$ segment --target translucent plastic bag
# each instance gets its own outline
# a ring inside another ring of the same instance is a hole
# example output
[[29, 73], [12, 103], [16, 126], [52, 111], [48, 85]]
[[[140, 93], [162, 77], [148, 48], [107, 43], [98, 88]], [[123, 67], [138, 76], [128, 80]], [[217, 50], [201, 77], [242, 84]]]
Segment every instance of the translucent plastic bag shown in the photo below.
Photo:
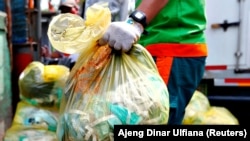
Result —
[[195, 120], [199, 120], [199, 114], [206, 112], [209, 110], [211, 106], [209, 101], [206, 95], [205, 95], [201, 92], [197, 90], [196, 90], [193, 95], [190, 101], [185, 110], [185, 114], [183, 120], [183, 124], [193, 124]]
[[200, 92], [201, 91], [196, 90], [191, 100], [187, 106], [186, 109], [183, 121], [183, 124], [198, 125], [207, 125], [211, 124], [216, 125], [221, 125], [225, 124], [238, 125], [239, 123], [237, 119], [229, 110], [224, 107], [219, 107], [210, 105], [209, 98], [208, 100], [207, 96]]
[[132, 49], [129, 53], [122, 53], [112, 52], [110, 47], [106, 46], [97, 46], [91, 49], [83, 51], [71, 72], [66, 87], [66, 93], [62, 103], [59, 124], [57, 131], [58, 132], [59, 140], [69, 140], [80, 141], [92, 139], [105, 140], [112, 140], [113, 127], [117, 124], [128, 124], [132, 125], [143, 124], [167, 124], [169, 113], [169, 100], [167, 87], [158, 72], [152, 58], [145, 48], [137, 44]]
[[33, 61], [25, 68], [21, 74], [20, 74], [18, 83], [19, 85], [20, 95], [20, 99], [29, 103], [36, 106], [51, 107], [55, 107], [53, 108], [59, 109], [61, 98], [64, 90], [65, 84], [70, 72], [69, 73], [69, 68], [66, 67], [62, 65], [45, 65], [40, 62], [36, 61]]
[[43, 129], [48, 130], [52, 132], [56, 132], [57, 125], [59, 114], [60, 113], [56, 110], [52, 108], [43, 108], [31, 105], [23, 101], [19, 101], [17, 106], [14, 118], [11, 126], [20, 125], [24, 127], [38, 129]]
[[50, 141], [57, 141], [56, 135], [56, 131], [57, 123], [59, 115], [58, 111], [53, 108], [43, 108], [31, 105], [23, 101], [19, 101], [17, 106], [14, 118], [11, 127], [7, 130], [3, 141], [45, 141], [43, 140]]
[[64, 53], [71, 54], [78, 53], [85, 48], [95, 46], [96, 42], [103, 34], [105, 30], [111, 21], [111, 14], [108, 7], [108, 3], [100, 2], [99, 2], [90, 7], [86, 10], [86, 20], [77, 15], [69, 13], [60, 14], [54, 17], [50, 23], [48, 30], [48, 37], [53, 47], [59, 51]]
[[195, 120], [193, 124], [211, 125], [239, 125], [238, 119], [226, 108], [225, 107], [211, 106], [211, 108], [207, 111], [199, 116], [199, 119], [201, 120]]
[[[71, 140], [75, 141], [96, 140], [100, 141], [109, 140], [113, 140], [113, 131], [114, 125], [121, 124], [128, 124], [132, 125], [143, 124], [167, 124], [169, 113], [169, 97], [166, 85], [158, 73], [156, 66], [152, 57], [146, 49], [139, 44], [135, 45], [130, 52], [126, 53], [117, 52], [111, 49], [108, 45], [99, 46], [96, 41], [101, 37], [109, 24], [111, 19], [111, 15], [108, 8], [99, 3], [97, 3], [87, 9], [86, 21], [76, 18], [64, 15], [59, 15], [50, 25], [48, 35], [54, 48], [66, 53], [79, 53], [79, 56], [74, 66], [66, 83], [65, 91], [61, 103], [60, 115], [57, 130], [58, 140], [67, 141]], [[80, 21], [85, 22], [80, 25], [75, 21]], [[65, 24], [59, 21], [66, 21], [71, 24]], [[62, 34], [55, 32], [58, 29]], [[87, 33], [98, 33], [96, 34], [85, 34]]]
[[58, 141], [56, 135], [56, 133], [45, 129], [34, 127], [28, 127], [20, 125], [13, 125], [15, 126], [10, 126], [12, 127], [8, 129], [4, 137], [3, 141]]

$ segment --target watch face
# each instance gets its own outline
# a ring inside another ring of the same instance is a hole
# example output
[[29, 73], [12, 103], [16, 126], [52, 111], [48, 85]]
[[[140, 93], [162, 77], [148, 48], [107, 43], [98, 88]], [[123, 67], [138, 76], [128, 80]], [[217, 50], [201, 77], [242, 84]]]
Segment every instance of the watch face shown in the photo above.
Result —
[[143, 13], [139, 12], [136, 12], [134, 16], [139, 19], [142, 19], [144, 17]]

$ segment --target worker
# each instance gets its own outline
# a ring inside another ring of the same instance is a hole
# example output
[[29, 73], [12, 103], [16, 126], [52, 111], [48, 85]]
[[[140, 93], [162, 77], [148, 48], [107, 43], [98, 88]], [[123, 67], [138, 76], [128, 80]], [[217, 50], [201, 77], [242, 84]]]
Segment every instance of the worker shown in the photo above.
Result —
[[109, 9], [111, 13], [111, 18], [112, 16], [111, 20], [113, 21], [117, 21], [126, 20], [127, 16], [128, 18], [128, 13], [132, 12], [132, 11], [135, 7], [135, 0], [85, 0], [85, 9], [86, 9], [92, 5], [98, 2], [107, 2], [108, 4]]
[[77, 0], [61, 0], [60, 4], [59, 9], [61, 13], [70, 13], [79, 15], [79, 8], [80, 10], [79, 3], [81, 1]]
[[205, 7], [205, 0], [138, 0], [136, 3], [135, 9], [129, 16], [129, 18], [124, 21], [115, 21], [111, 23], [101, 39], [99, 41], [100, 45], [108, 44], [116, 50], [120, 50], [127, 53], [131, 48], [133, 44], [138, 43], [144, 46], [151, 54], [155, 60], [157, 68], [167, 87], [169, 92], [170, 108], [169, 119], [167, 124], [172, 125], [181, 125], [184, 117], [186, 107], [203, 77], [205, 69], [205, 63], [208, 52], [205, 39], [204, 32], [206, 26]]

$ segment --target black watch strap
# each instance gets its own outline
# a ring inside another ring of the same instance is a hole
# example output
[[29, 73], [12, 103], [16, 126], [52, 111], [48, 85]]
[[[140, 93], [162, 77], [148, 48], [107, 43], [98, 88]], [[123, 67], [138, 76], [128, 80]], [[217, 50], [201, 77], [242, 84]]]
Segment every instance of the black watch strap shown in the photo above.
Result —
[[133, 11], [129, 16], [131, 18], [135, 21], [141, 24], [143, 24], [141, 25], [145, 28], [147, 24], [146, 21], [146, 16], [144, 12], [137, 10]]
[[[137, 10], [134, 11], [128, 16], [135, 21], [135, 22], [140, 23], [143, 27], [145, 29], [147, 25], [146, 18], [146, 16], [144, 12]], [[144, 30], [143, 35], [144, 34], [147, 34], [147, 31]]]

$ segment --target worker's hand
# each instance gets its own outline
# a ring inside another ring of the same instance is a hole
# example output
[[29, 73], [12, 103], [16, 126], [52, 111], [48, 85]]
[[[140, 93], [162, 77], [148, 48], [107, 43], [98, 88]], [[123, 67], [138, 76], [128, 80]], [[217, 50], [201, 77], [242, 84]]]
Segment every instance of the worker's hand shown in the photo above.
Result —
[[99, 44], [102, 45], [106, 44], [108, 43], [110, 47], [112, 47], [116, 50], [121, 50], [125, 52], [129, 51], [131, 49], [132, 45], [136, 43], [139, 39], [143, 31], [143, 27], [138, 23], [129, 23], [125, 21], [121, 22], [112, 22], [109, 26], [103, 37], [99, 40]]

